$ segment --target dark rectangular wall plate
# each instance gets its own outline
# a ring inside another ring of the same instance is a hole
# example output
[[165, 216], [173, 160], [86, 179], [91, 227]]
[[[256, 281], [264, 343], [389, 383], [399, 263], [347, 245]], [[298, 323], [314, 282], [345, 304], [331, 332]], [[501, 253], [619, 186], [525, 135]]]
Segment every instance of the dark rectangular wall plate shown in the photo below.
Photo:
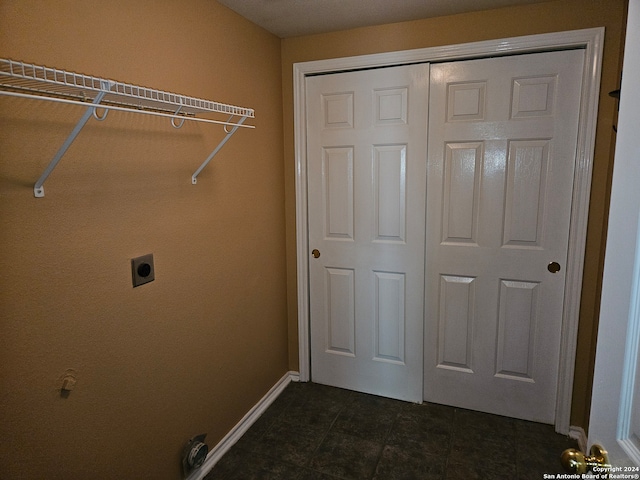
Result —
[[132, 273], [133, 288], [150, 282], [155, 279], [155, 275], [153, 259], [153, 254], [149, 254], [131, 259]]

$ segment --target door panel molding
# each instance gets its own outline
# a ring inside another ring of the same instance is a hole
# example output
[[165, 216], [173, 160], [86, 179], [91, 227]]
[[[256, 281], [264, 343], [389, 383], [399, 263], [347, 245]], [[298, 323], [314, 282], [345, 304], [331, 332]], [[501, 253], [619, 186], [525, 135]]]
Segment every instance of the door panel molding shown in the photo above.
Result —
[[566, 280], [555, 427], [559, 433], [568, 434], [570, 430], [570, 416], [584, 258], [599, 93], [604, 35], [604, 28], [588, 29], [527, 36], [437, 47], [298, 63], [294, 64], [294, 128], [296, 183], [296, 218], [299, 368], [301, 381], [309, 381], [310, 375], [309, 319], [309, 264], [307, 198], [307, 182], [305, 86], [305, 76], [316, 74], [400, 65], [419, 62], [448, 61], [453, 60], [579, 48], [585, 49], [585, 56], [574, 180]]

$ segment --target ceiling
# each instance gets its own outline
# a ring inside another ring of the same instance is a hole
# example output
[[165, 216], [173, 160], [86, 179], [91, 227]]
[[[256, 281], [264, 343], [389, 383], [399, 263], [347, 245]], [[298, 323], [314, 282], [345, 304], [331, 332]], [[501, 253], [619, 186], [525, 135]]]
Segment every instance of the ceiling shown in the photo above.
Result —
[[420, 19], [525, 4], [539, 3], [546, 0], [218, 0], [218, 2], [228, 7], [249, 20], [281, 38], [343, 30], [352, 28]]

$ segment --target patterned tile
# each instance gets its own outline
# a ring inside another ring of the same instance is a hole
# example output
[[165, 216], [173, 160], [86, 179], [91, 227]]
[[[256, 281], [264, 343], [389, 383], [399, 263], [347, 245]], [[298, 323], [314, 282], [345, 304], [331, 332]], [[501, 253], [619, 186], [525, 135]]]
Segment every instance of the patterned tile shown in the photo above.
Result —
[[510, 478], [515, 478], [517, 459], [517, 451], [515, 441], [507, 436], [501, 437], [498, 431], [483, 432], [479, 430], [468, 429], [464, 432], [456, 432], [452, 440], [452, 445], [449, 457], [448, 470], [454, 466], [459, 470], [463, 469], [475, 478], [471, 472], [476, 472], [480, 475], [487, 475], [487, 478], [502, 478], [503, 474]]
[[232, 480], [249, 479], [253, 477], [259, 469], [259, 465], [255, 456], [251, 456], [253, 461], [247, 463], [246, 459], [250, 456], [248, 452], [237, 447], [230, 449], [214, 467], [212, 471], [206, 476], [206, 480]]
[[381, 443], [348, 435], [332, 433], [330, 432], [327, 436], [318, 450], [314, 455], [309, 466], [314, 470], [342, 478], [346, 480], [366, 480], [371, 478], [373, 474], [382, 449]]
[[381, 442], [386, 438], [394, 422], [404, 406], [403, 402], [370, 395], [358, 394], [353, 397], [352, 401], [345, 406], [338, 416], [332, 428], [333, 432], [348, 434], [363, 438]]
[[235, 445], [246, 450], [253, 450], [259, 447], [265, 434], [274, 423], [276, 420], [269, 415], [263, 415], [252, 425], [238, 441]]
[[446, 456], [430, 456], [417, 452], [411, 452], [400, 447], [392, 446], [386, 446], [377, 465], [373, 480], [444, 480], [446, 465]]
[[320, 385], [314, 385], [303, 389], [292, 401], [284, 413], [280, 415], [279, 419], [290, 424], [316, 426], [328, 430], [335, 420], [342, 409], [351, 401], [352, 393], [345, 390], [337, 389], [333, 389]]
[[562, 473], [558, 458], [564, 449], [576, 447], [575, 441], [554, 433], [553, 426], [534, 423], [434, 404], [417, 405], [310, 383], [291, 383], [204, 479], [209, 480], [507, 480], [540, 480], [544, 473]]
[[298, 425], [282, 422], [278, 422], [273, 425], [267, 433], [262, 437], [262, 441], [258, 447], [254, 449], [254, 452], [274, 459], [280, 461], [298, 466], [306, 466], [313, 453], [318, 447], [326, 434], [325, 429], [305, 424]]
[[455, 409], [454, 422], [454, 429], [459, 430], [469, 430], [467, 429], [479, 430], [486, 433], [495, 433], [501, 436], [515, 437], [516, 431], [516, 421], [510, 418], [479, 412], [461, 409]]
[[309, 469], [301, 469], [299, 473], [295, 480], [342, 480], [341, 478], [319, 472]]
[[506, 466], [496, 465], [492, 460], [489, 453], [486, 458], [478, 458], [472, 459], [468, 458], [461, 462], [456, 459], [449, 458], [447, 466], [445, 480], [514, 480], [516, 476], [515, 466]]
[[410, 405], [406, 406], [399, 415], [387, 439], [387, 444], [394, 446], [423, 452], [430, 455], [448, 455], [451, 447], [451, 438], [454, 412], [453, 408], [430, 404], [416, 405]]

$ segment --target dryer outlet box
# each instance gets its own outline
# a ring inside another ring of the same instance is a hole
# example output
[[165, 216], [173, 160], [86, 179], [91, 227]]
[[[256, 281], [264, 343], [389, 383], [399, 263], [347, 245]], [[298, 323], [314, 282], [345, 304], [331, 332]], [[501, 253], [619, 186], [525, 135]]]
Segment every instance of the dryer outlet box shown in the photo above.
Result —
[[153, 260], [153, 254], [148, 254], [133, 259], [131, 260], [132, 272], [132, 277], [133, 287], [136, 287], [152, 281], [155, 279], [154, 265]]

